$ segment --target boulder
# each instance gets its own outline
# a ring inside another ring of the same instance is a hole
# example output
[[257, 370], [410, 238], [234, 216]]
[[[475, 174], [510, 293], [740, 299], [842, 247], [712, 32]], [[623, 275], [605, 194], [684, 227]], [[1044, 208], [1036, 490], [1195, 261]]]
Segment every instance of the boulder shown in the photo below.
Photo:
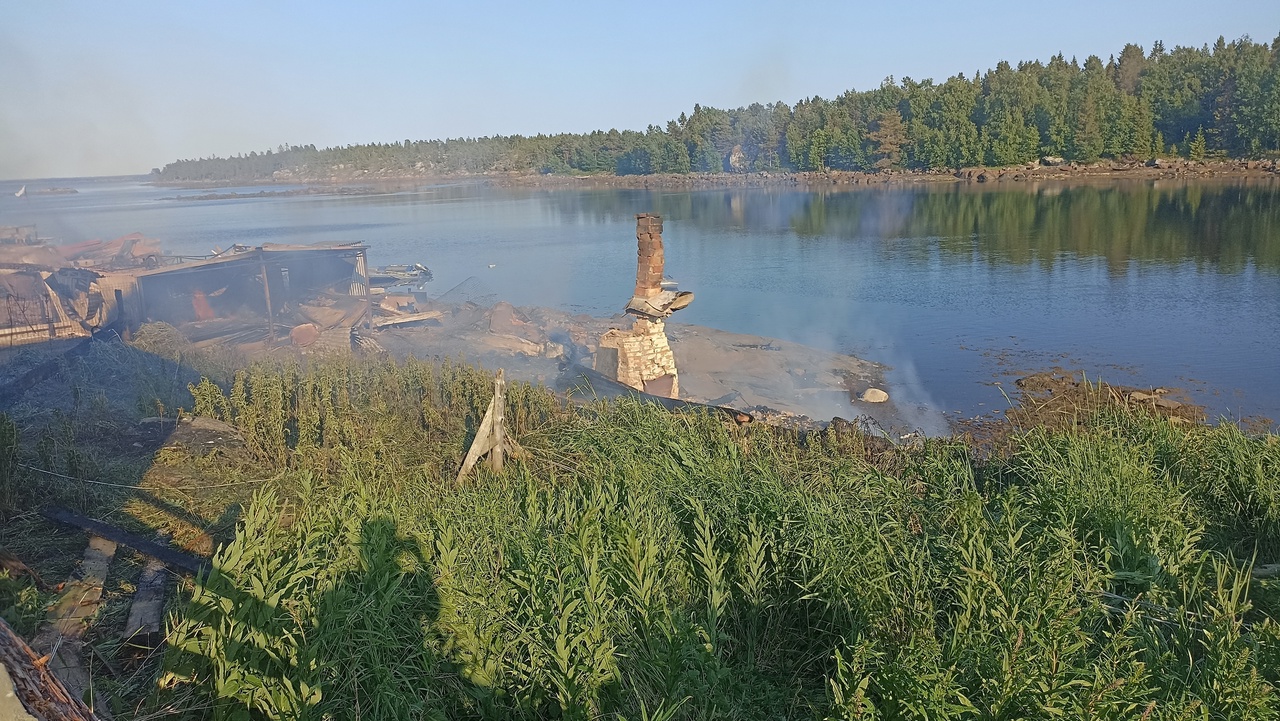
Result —
[[871, 403], [882, 403], [889, 400], [889, 395], [884, 391], [880, 389], [872, 387], [865, 390], [857, 399], [861, 401]]
[[1040, 161], [1040, 165], [1047, 167], [1056, 167], [1064, 165], [1066, 162], [1064, 158], [1056, 156], [1043, 156]]
[[306, 323], [294, 327], [290, 332], [290, 339], [293, 346], [300, 347], [308, 347], [312, 345], [319, 339], [321, 331], [315, 324], [310, 323]]

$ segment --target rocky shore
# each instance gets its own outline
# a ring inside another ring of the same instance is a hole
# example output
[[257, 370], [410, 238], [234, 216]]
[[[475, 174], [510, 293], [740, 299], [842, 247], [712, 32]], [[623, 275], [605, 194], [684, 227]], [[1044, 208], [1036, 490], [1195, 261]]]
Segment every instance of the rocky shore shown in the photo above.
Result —
[[[314, 187], [281, 191], [279, 195], [324, 194], [377, 194], [415, 188], [426, 184], [478, 182], [497, 187], [645, 189], [649, 188], [704, 189], [747, 187], [786, 187], [815, 188], [914, 184], [1142, 181], [1176, 179], [1280, 179], [1280, 159], [1191, 161], [1180, 158], [1159, 158], [1147, 161], [1115, 160], [1083, 164], [1048, 157], [1032, 163], [999, 167], [971, 167], [952, 170], [892, 170], [868, 173], [844, 171], [663, 174], [645, 175], [563, 175], [526, 172], [502, 172], [445, 175], [407, 172], [401, 169], [358, 170], [341, 166], [327, 169], [299, 168], [278, 170], [271, 178], [202, 182], [154, 183], [158, 186], [184, 188], [212, 188], [253, 185], [309, 185]], [[225, 199], [274, 195], [270, 190], [257, 193], [212, 194], [176, 198], [183, 200]]]
[[566, 188], [576, 187], [627, 188], [684, 188], [759, 187], [788, 186], [815, 188], [838, 186], [868, 186], [892, 184], [1000, 183], [1013, 182], [1139, 180], [1221, 178], [1280, 178], [1280, 160], [1221, 160], [1193, 161], [1177, 158], [1146, 161], [1113, 161], [1088, 164], [1069, 163], [1060, 159], [1046, 158], [1039, 162], [1003, 167], [973, 167], [954, 170], [900, 170], [869, 173], [844, 171], [731, 173], [672, 175], [595, 175], [571, 176], [516, 174], [476, 176], [495, 186]]

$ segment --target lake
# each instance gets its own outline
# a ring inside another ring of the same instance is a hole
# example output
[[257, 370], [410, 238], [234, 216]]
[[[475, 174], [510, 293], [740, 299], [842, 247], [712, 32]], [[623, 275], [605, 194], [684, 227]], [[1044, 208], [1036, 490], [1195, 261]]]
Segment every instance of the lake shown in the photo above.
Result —
[[[635, 273], [634, 214], [654, 211], [665, 218], [667, 273], [697, 299], [675, 319], [733, 331], [783, 338], [857, 355], [893, 366], [890, 390], [901, 401], [968, 417], [1008, 405], [1003, 391], [1018, 376], [1060, 365], [1112, 383], [1183, 388], [1218, 417], [1280, 416], [1280, 181], [1121, 182], [1107, 185], [920, 185], [819, 192], [787, 188], [680, 191], [493, 188], [479, 183], [428, 186], [377, 195], [308, 195], [220, 200], [174, 200], [210, 192], [148, 187], [141, 178], [27, 180], [28, 191], [55, 186], [76, 188], [79, 194], [13, 196], [24, 181], [0, 182], [0, 225], [38, 224], [40, 234], [67, 243], [137, 231], [163, 240], [171, 253], [195, 254], [236, 243], [362, 241], [375, 264], [423, 262], [436, 273], [429, 290], [441, 294], [460, 283], [521, 305], [544, 305], [600, 316], [619, 312], [630, 295]], [[257, 187], [215, 191], [254, 193]]]

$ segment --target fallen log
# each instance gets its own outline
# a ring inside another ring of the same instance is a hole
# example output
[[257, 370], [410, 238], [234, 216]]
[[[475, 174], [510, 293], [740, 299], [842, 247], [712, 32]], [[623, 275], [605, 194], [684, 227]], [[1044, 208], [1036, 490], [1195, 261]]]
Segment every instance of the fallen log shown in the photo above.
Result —
[[[13, 693], [31, 715], [45, 721], [100, 721], [84, 703], [71, 695], [63, 685], [47, 668], [45, 659], [38, 657], [26, 643], [7, 623], [0, 619], [0, 660], [13, 687]], [[4, 696], [8, 689], [0, 688], [0, 697]]]

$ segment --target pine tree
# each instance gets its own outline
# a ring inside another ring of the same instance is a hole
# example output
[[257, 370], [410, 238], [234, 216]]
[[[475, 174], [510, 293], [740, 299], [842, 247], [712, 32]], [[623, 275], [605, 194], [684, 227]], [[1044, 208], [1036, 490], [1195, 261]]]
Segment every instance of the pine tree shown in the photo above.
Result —
[[1084, 163], [1096, 162], [1103, 151], [1103, 135], [1100, 121], [1095, 103], [1087, 101], [1077, 112], [1075, 125], [1068, 145], [1069, 157], [1073, 160]]
[[1204, 132], [1202, 127], [1200, 127], [1194, 139], [1187, 144], [1189, 159], [1195, 161], [1203, 161], [1205, 157], [1206, 147], [1206, 141]]
[[898, 109], [889, 109], [880, 114], [872, 125], [871, 131], [867, 136], [878, 158], [873, 165], [881, 171], [896, 166], [900, 163], [901, 147], [907, 140], [906, 130]]
[[1135, 105], [1135, 110], [1132, 120], [1132, 133], [1129, 153], [1138, 158], [1147, 159], [1159, 154], [1162, 149], [1158, 147], [1153, 147], [1155, 134], [1154, 125], [1154, 119], [1150, 105], [1146, 100], [1136, 100]]

